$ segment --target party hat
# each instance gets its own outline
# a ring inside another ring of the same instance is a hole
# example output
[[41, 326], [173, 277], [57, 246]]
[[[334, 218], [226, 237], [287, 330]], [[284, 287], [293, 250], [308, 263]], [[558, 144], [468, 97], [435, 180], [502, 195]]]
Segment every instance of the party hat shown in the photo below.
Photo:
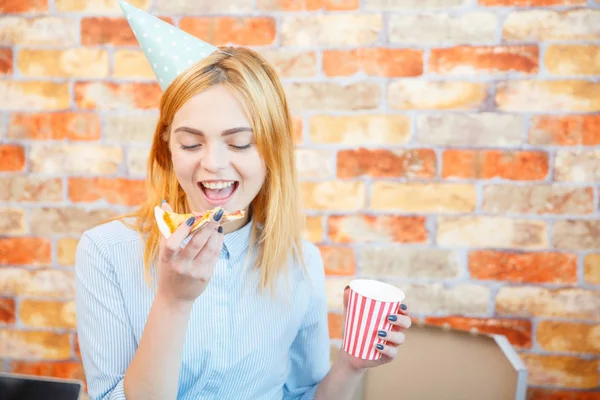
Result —
[[135, 7], [123, 0], [118, 0], [121, 8], [137, 40], [144, 52], [162, 89], [165, 90], [178, 75], [197, 62], [214, 52], [217, 48], [177, 28], [170, 24]]

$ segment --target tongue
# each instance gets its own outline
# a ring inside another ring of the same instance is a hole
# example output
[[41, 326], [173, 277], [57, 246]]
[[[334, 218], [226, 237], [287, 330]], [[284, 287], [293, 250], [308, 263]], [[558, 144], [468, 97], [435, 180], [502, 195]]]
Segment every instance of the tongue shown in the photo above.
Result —
[[220, 189], [211, 189], [204, 187], [203, 188], [204, 191], [207, 197], [212, 200], [218, 200], [223, 199], [229, 197], [232, 193], [234, 189], [234, 185], [233, 185], [228, 186], [228, 187]]

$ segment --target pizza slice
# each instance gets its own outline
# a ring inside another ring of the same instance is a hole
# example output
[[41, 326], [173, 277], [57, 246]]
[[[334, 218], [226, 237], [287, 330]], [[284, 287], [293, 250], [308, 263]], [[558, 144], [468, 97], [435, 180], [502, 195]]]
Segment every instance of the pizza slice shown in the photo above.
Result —
[[[155, 206], [155, 218], [160, 231], [167, 240], [183, 222], [184, 223], [195, 214], [190, 213], [182, 214], [164, 210], [159, 206]], [[214, 209], [204, 212], [201, 216], [197, 216], [195, 221], [191, 228], [190, 233], [200, 228], [210, 221], [214, 214], [219, 211], [223, 207], [215, 207]], [[223, 224], [243, 218], [246, 212], [239, 210], [228, 214], [225, 210], [221, 220]]]

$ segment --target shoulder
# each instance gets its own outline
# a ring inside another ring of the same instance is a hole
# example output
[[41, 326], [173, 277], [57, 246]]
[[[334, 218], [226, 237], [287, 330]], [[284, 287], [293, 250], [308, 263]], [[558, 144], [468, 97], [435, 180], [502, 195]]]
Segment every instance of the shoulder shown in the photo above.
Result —
[[311, 281], [316, 282], [320, 285], [323, 285], [325, 280], [325, 274], [323, 258], [319, 249], [315, 244], [303, 238], [302, 243], [302, 247], [303, 259], [306, 266], [306, 271]]
[[141, 236], [133, 227], [134, 220], [129, 219], [124, 220], [117, 220], [104, 223], [84, 231], [79, 241], [77, 248], [77, 256], [79, 260], [86, 258], [91, 258], [109, 260], [111, 254], [120, 249], [126, 248], [130, 249], [141, 245]]
[[313, 243], [303, 238], [302, 243], [302, 251], [305, 263], [306, 263], [308, 268], [318, 270], [323, 268], [323, 262], [322, 257], [320, 251], [317, 246]]
[[135, 221], [131, 219], [127, 219], [123, 220], [117, 220], [108, 222], [98, 225], [83, 232], [82, 239], [86, 239], [101, 247], [108, 249], [117, 246], [134, 243], [140, 241], [141, 238], [138, 232], [134, 229], [133, 225]]

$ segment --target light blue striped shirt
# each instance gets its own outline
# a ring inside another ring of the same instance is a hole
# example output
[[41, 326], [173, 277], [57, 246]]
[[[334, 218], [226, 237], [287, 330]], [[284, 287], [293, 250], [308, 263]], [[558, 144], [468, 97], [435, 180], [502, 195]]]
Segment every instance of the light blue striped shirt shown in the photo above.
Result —
[[[225, 236], [223, 249], [208, 288], [194, 303], [184, 344], [177, 399], [233, 399], [237, 400], [312, 399], [317, 385], [330, 369], [330, 348], [323, 262], [318, 248], [305, 240], [303, 249], [309, 272], [308, 280], [300, 267], [291, 269], [288, 289], [283, 281], [278, 299], [274, 301], [268, 292], [262, 296], [245, 288], [248, 282], [257, 282], [258, 273], [245, 268], [251, 223]], [[90, 399], [124, 399], [123, 378], [139, 343], [154, 296], [153, 289], [145, 282], [143, 268], [143, 244], [138, 234], [117, 220], [91, 228], [82, 235], [76, 252], [76, 308], [78, 336]]]

